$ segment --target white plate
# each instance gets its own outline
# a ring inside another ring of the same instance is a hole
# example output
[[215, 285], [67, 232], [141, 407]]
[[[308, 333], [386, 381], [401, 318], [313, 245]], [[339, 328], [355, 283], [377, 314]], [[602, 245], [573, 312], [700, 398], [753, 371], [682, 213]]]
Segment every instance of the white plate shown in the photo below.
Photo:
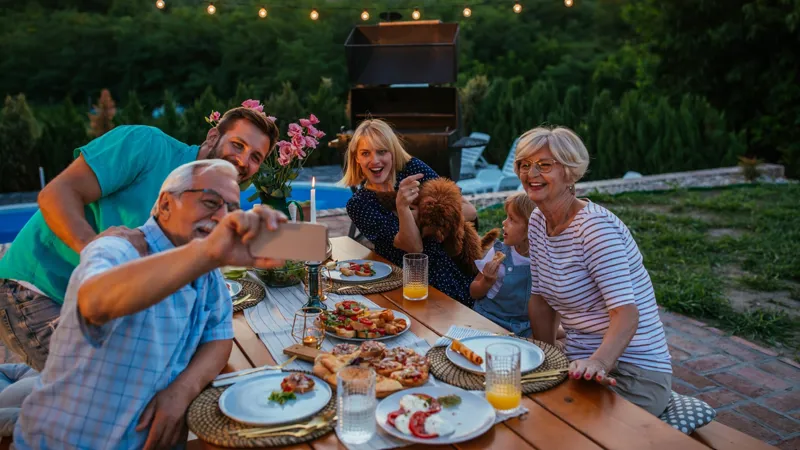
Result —
[[486, 368], [486, 348], [490, 345], [500, 343], [506, 343], [515, 345], [520, 348], [520, 365], [522, 373], [533, 371], [542, 364], [545, 358], [543, 351], [536, 345], [527, 341], [507, 336], [476, 336], [460, 340], [463, 344], [483, 358], [483, 364], [480, 366], [474, 364], [462, 355], [452, 350], [449, 344], [446, 350], [446, 356], [452, 363], [463, 369], [473, 373], [481, 374], [485, 374]]
[[226, 278], [225, 282], [226, 286], [231, 297], [232, 298], [234, 298], [240, 294], [242, 290], [242, 285], [236, 281], [228, 280]]
[[223, 392], [219, 399], [219, 406], [222, 413], [232, 419], [245, 424], [254, 425], [274, 425], [298, 421], [311, 416], [323, 409], [328, 403], [332, 395], [331, 387], [324, 381], [316, 377], [308, 375], [316, 382], [313, 390], [304, 394], [296, 394], [297, 398], [281, 405], [268, 399], [272, 392], [281, 390], [280, 383], [290, 373], [286, 372], [277, 373], [273, 372], [248, 381], [243, 381], [235, 384]]
[[[392, 339], [400, 336], [410, 330], [411, 326], [411, 321], [410, 317], [399, 311], [392, 310], [394, 315], [396, 319], [405, 319], [408, 325], [403, 331], [395, 335], [387, 335], [382, 337], [376, 338], [359, 338], [355, 337], [351, 338], [339, 336], [333, 332], [326, 331], [326, 336], [341, 340], [348, 341], [352, 341], [361, 342], [373, 340], [377, 341], [384, 340]], [[369, 310], [372, 311], [382, 311], [380, 310]]]
[[389, 265], [380, 262], [362, 259], [355, 260], [339, 261], [337, 264], [337, 268], [347, 263], [351, 263], [361, 264], [366, 262], [370, 262], [375, 273], [374, 275], [367, 277], [353, 275], [348, 277], [343, 275], [339, 270], [323, 270], [322, 272], [327, 278], [330, 273], [330, 278], [337, 281], [357, 284], [371, 282], [383, 279], [387, 277], [393, 272]]
[[[494, 408], [483, 398], [469, 392], [453, 386], [429, 386], [404, 390], [391, 395], [380, 402], [376, 409], [376, 419], [379, 425], [388, 433], [398, 438], [411, 442], [435, 445], [453, 444], [470, 440], [482, 435], [494, 425], [496, 414]], [[435, 438], [429, 439], [418, 438], [412, 435], [406, 435], [387, 423], [388, 414], [399, 409], [399, 404], [402, 397], [414, 393], [423, 393], [435, 397], [455, 394], [462, 398], [462, 403], [453, 408], [443, 408], [439, 414], [453, 425], [455, 429], [453, 433]]]

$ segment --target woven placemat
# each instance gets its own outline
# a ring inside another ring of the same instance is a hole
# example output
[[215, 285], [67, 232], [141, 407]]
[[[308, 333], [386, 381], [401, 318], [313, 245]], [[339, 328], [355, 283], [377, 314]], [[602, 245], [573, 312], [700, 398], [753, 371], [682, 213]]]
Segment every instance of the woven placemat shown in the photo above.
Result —
[[366, 283], [347, 283], [339, 282], [334, 280], [330, 292], [336, 294], [341, 294], [345, 295], [350, 294], [354, 295], [359, 294], [359, 295], [372, 294], [390, 291], [402, 287], [403, 283], [403, 273], [402, 269], [391, 264], [392, 272], [388, 277], [376, 282]]
[[[485, 376], [471, 373], [462, 369], [450, 362], [446, 355], [446, 347], [434, 347], [427, 354], [431, 365], [430, 369], [435, 378], [449, 384], [468, 390], [484, 390]], [[565, 354], [554, 346], [537, 340], [525, 339], [540, 347], [545, 355], [545, 360], [536, 370], [526, 373], [534, 373], [568, 368], [569, 362]], [[551, 389], [567, 379], [566, 371], [557, 380], [522, 383], [522, 393], [530, 394]]]
[[[251, 295], [251, 299], [242, 303], [234, 305], [233, 310], [235, 312], [241, 311], [256, 305], [264, 299], [266, 293], [264, 287], [260, 284], [254, 281], [247, 279], [241, 279], [238, 281], [242, 286], [242, 290], [238, 298], [248, 295]], [[232, 300], [236, 303], [236, 298]]]
[[[334, 423], [302, 437], [285, 436], [271, 437], [247, 438], [230, 433], [235, 430], [247, 429], [255, 427], [236, 422], [224, 415], [220, 410], [218, 404], [220, 396], [229, 386], [216, 388], [210, 387], [206, 389], [191, 403], [187, 415], [187, 423], [190, 430], [200, 439], [206, 442], [223, 447], [246, 448], [269, 447], [278, 447], [298, 444], [316, 439], [334, 430]], [[336, 412], [336, 397], [334, 393], [328, 403], [318, 414], [325, 412]], [[294, 371], [309, 374], [311, 373], [304, 371]]]

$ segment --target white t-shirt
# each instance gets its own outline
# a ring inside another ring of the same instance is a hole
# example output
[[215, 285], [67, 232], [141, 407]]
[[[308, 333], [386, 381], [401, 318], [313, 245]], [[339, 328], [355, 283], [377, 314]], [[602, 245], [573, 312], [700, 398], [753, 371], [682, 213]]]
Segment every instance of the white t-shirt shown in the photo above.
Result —
[[532, 294], [541, 295], [561, 316], [561, 322], [567, 334], [567, 355], [570, 360], [589, 358], [602, 342], [610, 323], [608, 311], [624, 305], [635, 304], [639, 312], [639, 324], [635, 335], [619, 360], [650, 370], [671, 373], [670, 357], [663, 327], [659, 315], [653, 288], [649, 275], [642, 263], [642, 256], [627, 227], [612, 212], [591, 202], [576, 215], [567, 229], [557, 236], [549, 237], [546, 232], [546, 218], [537, 208], [531, 216], [528, 229], [531, 259]]
[[[493, 299], [501, 289], [506, 271], [506, 265], [502, 263], [498, 268], [496, 281], [487, 293], [487, 298]], [[511, 249], [512, 266], [529, 265], [530, 263], [529, 257], [525, 256], [519, 254], [514, 247], [510, 247]], [[484, 266], [493, 259], [496, 252], [495, 248], [491, 247], [483, 259], [475, 261], [476, 266], [481, 273], [483, 273]]]

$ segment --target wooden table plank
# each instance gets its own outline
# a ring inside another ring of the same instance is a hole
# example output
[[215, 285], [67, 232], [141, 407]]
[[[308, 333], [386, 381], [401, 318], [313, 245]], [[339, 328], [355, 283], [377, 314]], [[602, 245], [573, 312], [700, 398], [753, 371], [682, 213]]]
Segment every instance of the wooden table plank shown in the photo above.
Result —
[[713, 449], [738, 450], [777, 450], [776, 448], [719, 422], [714, 421], [693, 432], [692, 437], [697, 441]]
[[505, 422], [507, 426], [537, 448], [544, 449], [556, 448], [589, 450], [602, 448], [579, 432], [548, 411], [528, 397], [522, 397], [522, 405], [529, 409], [529, 413], [519, 418], [511, 419]]

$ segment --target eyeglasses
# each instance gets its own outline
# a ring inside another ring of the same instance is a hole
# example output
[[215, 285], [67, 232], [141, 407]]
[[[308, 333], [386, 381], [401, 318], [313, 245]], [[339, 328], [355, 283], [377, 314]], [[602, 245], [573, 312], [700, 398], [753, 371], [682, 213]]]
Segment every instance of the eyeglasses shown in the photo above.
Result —
[[528, 173], [533, 165], [539, 173], [547, 173], [551, 172], [554, 166], [560, 162], [554, 159], [542, 159], [537, 161], [533, 162], [526, 160], [518, 161], [517, 163], [518, 171], [521, 173]]
[[227, 208], [227, 212], [231, 212], [236, 211], [240, 209], [240, 205], [238, 203], [226, 202], [221, 194], [212, 189], [190, 189], [182, 192], [182, 193], [189, 192], [199, 192], [203, 194], [201, 201], [206, 208], [211, 212], [217, 212], [224, 204]]

